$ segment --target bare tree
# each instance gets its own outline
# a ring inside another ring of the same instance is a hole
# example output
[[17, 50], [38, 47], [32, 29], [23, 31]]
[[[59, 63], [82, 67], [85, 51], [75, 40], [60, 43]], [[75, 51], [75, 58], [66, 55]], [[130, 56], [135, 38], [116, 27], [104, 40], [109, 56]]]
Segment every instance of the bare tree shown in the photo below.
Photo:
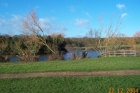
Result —
[[94, 30], [91, 28], [90, 28], [88, 33], [87, 34], [88, 37], [93, 38], [98, 38], [99, 36], [99, 30], [98, 29], [94, 29]]
[[42, 44], [46, 46], [51, 52], [55, 54], [55, 51], [46, 43], [45, 34], [44, 36], [44, 31], [39, 24], [39, 21], [37, 16], [35, 12], [36, 11], [31, 11], [27, 17], [27, 19], [26, 17], [23, 21], [23, 31], [22, 32], [27, 35], [31, 35], [35, 37], [37, 38], [35, 39], [38, 39], [40, 44]]
[[121, 40], [120, 42], [119, 38], [120, 38], [124, 37], [122, 36], [124, 35], [120, 34], [119, 33], [121, 23], [120, 16], [118, 19], [115, 25], [115, 27], [112, 21], [113, 20], [111, 16], [109, 27], [108, 25], [105, 29], [104, 27], [104, 23], [103, 23], [101, 18], [103, 17], [101, 16], [99, 17], [100, 29], [93, 32], [96, 34], [94, 34], [96, 38], [95, 37], [96, 41], [94, 45], [93, 46], [93, 47], [97, 52], [99, 54], [105, 51], [114, 50], [116, 50], [120, 48], [120, 46], [124, 41]]
[[132, 36], [135, 38], [136, 42], [136, 44], [140, 44], [140, 31], [138, 31]]
[[136, 44], [134, 46], [137, 51], [139, 51], [138, 55], [140, 55], [140, 31], [137, 31], [133, 36], [133, 37], [135, 40]]
[[140, 37], [140, 31], [138, 31], [132, 36], [136, 37]]
[[[61, 44], [64, 43], [64, 39], [63, 36], [64, 38], [63, 34], [58, 34], [54, 33], [51, 35], [48, 34], [47, 37], [44, 33], [44, 30], [42, 28], [39, 23], [39, 20], [35, 12], [36, 11], [31, 11], [28, 16], [24, 19], [23, 20], [23, 34], [34, 37], [35, 38], [37, 42], [35, 43], [40, 43], [38, 44], [43, 45], [47, 47], [47, 49], [49, 49], [52, 53], [54, 59], [58, 59], [56, 58], [60, 59], [62, 56], [60, 53], [61, 50], [60, 49]], [[26, 44], [27, 46], [27, 43]]]

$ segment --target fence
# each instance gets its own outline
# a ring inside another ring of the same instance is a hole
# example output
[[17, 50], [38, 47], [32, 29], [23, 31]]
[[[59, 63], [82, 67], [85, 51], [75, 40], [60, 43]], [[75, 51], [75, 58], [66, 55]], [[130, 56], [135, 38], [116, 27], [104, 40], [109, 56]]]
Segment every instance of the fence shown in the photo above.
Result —
[[108, 57], [115, 56], [113, 57], [118, 56], [136, 56], [136, 50], [114, 50], [112, 51], [108, 51], [104, 52], [99, 55], [101, 57], [105, 57], [110, 56]]

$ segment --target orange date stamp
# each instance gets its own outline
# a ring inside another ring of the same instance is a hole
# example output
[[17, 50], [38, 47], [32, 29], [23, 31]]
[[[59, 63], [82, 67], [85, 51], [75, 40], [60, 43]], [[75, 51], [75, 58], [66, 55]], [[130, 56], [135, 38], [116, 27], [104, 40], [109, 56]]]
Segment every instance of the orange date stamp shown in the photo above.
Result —
[[108, 93], [139, 93], [138, 90], [138, 88], [128, 88], [126, 89], [122, 88], [118, 88], [117, 91], [113, 88], [109, 88], [108, 91]]

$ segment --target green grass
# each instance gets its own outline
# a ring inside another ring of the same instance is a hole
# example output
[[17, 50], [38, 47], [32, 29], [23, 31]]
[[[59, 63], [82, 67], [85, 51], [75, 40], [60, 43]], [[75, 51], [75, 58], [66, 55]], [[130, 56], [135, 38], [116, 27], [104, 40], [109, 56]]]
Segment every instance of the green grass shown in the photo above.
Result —
[[70, 71], [101, 71], [118, 70], [136, 70], [140, 69], [140, 57], [109, 57], [105, 58], [102, 58], [86, 59], [77, 60], [61, 61], [42, 62], [31, 62], [27, 63], [23, 62], [7, 63], [0, 63], [0, 74], [5, 73], [21, 73], [38, 72], [53, 72]]
[[[31, 78], [13, 79], [0, 79], [0, 92], [3, 93], [108, 93], [109, 89], [110, 88], [114, 88], [115, 93], [120, 93], [122, 92], [118, 92], [118, 88], [123, 88], [123, 93], [128, 93], [126, 92], [127, 90], [127, 88], [138, 88], [140, 92], [140, 75], [135, 75], [133, 76], [116, 76], [92, 77], [43, 77]], [[129, 93], [134, 93], [135, 92], [128, 92]], [[138, 93], [136, 91], [135, 93]], [[109, 92], [112, 93], [114, 92]]]

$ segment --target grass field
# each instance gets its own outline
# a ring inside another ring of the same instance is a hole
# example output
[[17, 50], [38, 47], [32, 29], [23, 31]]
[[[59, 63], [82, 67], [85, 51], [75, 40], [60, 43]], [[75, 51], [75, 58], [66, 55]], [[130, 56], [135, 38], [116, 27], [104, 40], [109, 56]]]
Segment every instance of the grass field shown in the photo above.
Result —
[[[30, 78], [16, 79], [0, 79], [0, 92], [2, 93], [127, 93], [127, 91], [129, 90], [127, 89], [133, 88], [140, 89], [140, 75], [136, 75], [132, 76], [116, 76], [92, 77], [45, 77]], [[123, 89], [123, 92], [118, 92], [118, 89], [120, 89], [120, 91]], [[128, 92], [129, 93], [140, 93], [138, 92]], [[114, 89], [114, 92], [110, 92], [113, 90]], [[109, 89], [112, 88], [114, 88], [113, 89]]]
[[[140, 93], [140, 75], [135, 75], [131, 76], [105, 76], [95, 77], [91, 76], [79, 77], [44, 77], [28, 78], [8, 79], [0, 79], [0, 93]], [[51, 71], [51, 72], [72, 71], [94, 71], [123, 70], [135, 70], [140, 69], [140, 57], [109, 57], [105, 58], [101, 58], [87, 59], [77, 60], [61, 61], [41, 62], [30, 62], [24, 63], [26, 62], [6, 63], [0, 63], [0, 74], [5, 73], [18, 73], [39, 72], [47, 72]], [[135, 92], [130, 90], [133, 89], [137, 91]]]
[[70, 71], [101, 71], [118, 70], [135, 70], [140, 69], [140, 57], [109, 57], [105, 58], [101, 58], [85, 59], [77, 60], [61, 61], [42, 62], [31, 62], [27, 63], [23, 62], [7, 63], [0, 63], [0, 74], [5, 73], [21, 73], [38, 72], [53, 72]]

